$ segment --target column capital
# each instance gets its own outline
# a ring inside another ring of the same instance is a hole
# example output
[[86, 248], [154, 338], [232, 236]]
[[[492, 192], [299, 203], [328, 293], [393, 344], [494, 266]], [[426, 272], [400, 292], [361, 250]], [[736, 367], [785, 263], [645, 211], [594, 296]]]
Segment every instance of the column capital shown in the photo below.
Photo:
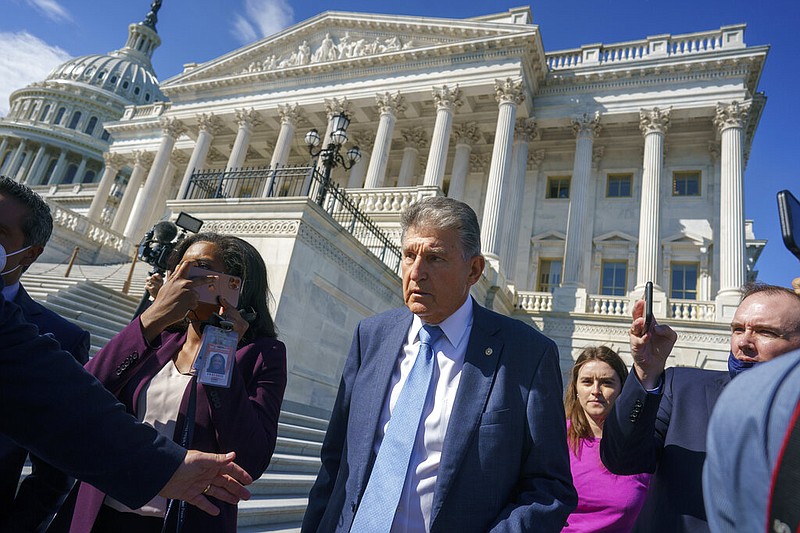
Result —
[[145, 167], [149, 165], [153, 162], [154, 156], [153, 152], [141, 151], [134, 151], [132, 155], [134, 165], [143, 166]]
[[104, 152], [103, 155], [106, 167], [118, 170], [125, 164], [125, 159], [120, 154], [112, 152]]
[[534, 140], [538, 140], [540, 136], [536, 121], [534, 117], [530, 117], [528, 118], [520, 118], [516, 120], [515, 129], [515, 135], [517, 139], [523, 142], [530, 142]]
[[278, 106], [278, 110], [280, 115], [280, 121], [282, 125], [284, 124], [292, 126], [296, 126], [300, 121], [304, 119], [305, 115], [303, 108], [300, 107], [296, 102], [295, 104], [286, 104]]
[[410, 147], [418, 149], [425, 149], [428, 144], [427, 134], [424, 128], [419, 126], [418, 126], [407, 129], [401, 130], [401, 135], [404, 141], [406, 147]]
[[644, 109], [640, 109], [640, 130], [644, 136], [650, 133], [657, 133], [666, 134], [669, 128], [670, 122], [671, 107], [663, 110], [657, 107], [649, 110]]
[[490, 154], [480, 153], [471, 153], [470, 156], [470, 172], [485, 172], [488, 168], [490, 161]]
[[353, 131], [350, 135], [351, 144], [365, 150], [370, 151], [374, 144], [376, 135], [374, 131], [370, 130]]
[[170, 155], [170, 161], [173, 165], [178, 166], [188, 163], [188, 157], [180, 150], [173, 150]]
[[455, 110], [463, 104], [463, 94], [458, 85], [451, 89], [447, 84], [442, 86], [433, 88], [433, 97], [435, 105], [437, 109], [447, 109], [455, 112]]
[[477, 144], [483, 140], [483, 135], [479, 127], [478, 122], [473, 121], [462, 123], [454, 126], [452, 133], [456, 145], [461, 144], [473, 145]]
[[734, 101], [729, 104], [718, 103], [716, 107], [716, 111], [714, 123], [720, 133], [727, 128], [742, 128], [748, 117], [751, 103], [750, 101], [742, 102]]
[[197, 116], [198, 130], [207, 132], [213, 136], [215, 136], [222, 132], [223, 126], [221, 119], [212, 113], [203, 113]]
[[249, 109], [241, 109], [235, 110], [235, 115], [236, 121], [240, 128], [252, 128], [258, 126], [262, 122], [260, 114], [252, 108], [248, 110]]
[[584, 113], [579, 116], [572, 117], [571, 122], [572, 133], [576, 136], [574, 137], [585, 136], [597, 137], [602, 130], [602, 126], [600, 123], [601, 116], [599, 111], [595, 111], [594, 113]]
[[499, 104], [508, 103], [513, 103], [517, 105], [521, 104], [525, 98], [523, 83], [521, 79], [515, 80], [511, 78], [506, 78], [506, 80], [495, 80], [495, 99]]
[[542, 150], [536, 150], [528, 154], [527, 168], [533, 170], [538, 171], [541, 165], [544, 160], [546, 154], [545, 150], [541, 149]]
[[387, 91], [387, 92], [376, 94], [376, 102], [381, 114], [389, 114], [395, 116], [404, 113], [407, 108], [405, 97], [401, 95], [398, 90], [394, 95]]
[[340, 100], [334, 97], [334, 98], [324, 100], [324, 105], [328, 119], [330, 119], [334, 116], [340, 113], [343, 113], [349, 117], [352, 115], [352, 103], [345, 96]]
[[173, 117], [163, 117], [159, 119], [159, 125], [162, 131], [163, 135], [176, 139], [187, 130], [183, 122]]

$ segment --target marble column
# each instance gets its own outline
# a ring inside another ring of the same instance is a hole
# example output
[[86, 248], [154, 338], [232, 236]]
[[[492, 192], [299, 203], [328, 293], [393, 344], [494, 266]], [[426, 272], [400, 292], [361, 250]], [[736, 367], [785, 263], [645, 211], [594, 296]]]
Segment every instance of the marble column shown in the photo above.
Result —
[[130, 239], [135, 240], [139, 239], [144, 227], [148, 221], [148, 217], [153, 205], [163, 201], [158, 195], [165, 177], [165, 172], [169, 164], [176, 139], [185, 132], [185, 126], [181, 121], [173, 117], [162, 117], [159, 123], [161, 127], [162, 133], [160, 144], [140, 194], [145, 201], [136, 203], [132, 210], [123, 234]]
[[395, 123], [397, 115], [403, 113], [406, 108], [405, 99], [399, 92], [394, 94], [386, 93], [376, 95], [376, 100], [380, 113], [380, 117], [373, 151], [370, 158], [364, 188], [374, 188], [383, 187], [385, 180]]
[[739, 102], [735, 101], [730, 104], [718, 104], [714, 121], [721, 139], [720, 179], [720, 281], [718, 297], [729, 297], [734, 300], [740, 296], [739, 290], [746, 281], [746, 264], [743, 183], [744, 174], [743, 131], [750, 107], [750, 102]]
[[52, 185], [56, 185], [60, 183], [61, 179], [63, 178], [64, 170], [66, 166], [67, 150], [62, 149], [56, 164], [51, 175], [50, 175], [48, 180], [48, 184]]
[[25, 158], [20, 167], [17, 173], [16, 179], [21, 183], [26, 183], [28, 174], [32, 168], [32, 164], [34, 157], [32, 150], [26, 153]]
[[118, 154], [111, 152], [105, 152], [103, 155], [105, 162], [105, 167], [98, 186], [87, 214], [87, 218], [95, 222], [101, 223], [103, 210], [108, 201], [109, 194], [119, 171], [124, 164], [124, 159]]
[[424, 186], [435, 186], [441, 188], [443, 183], [454, 112], [463, 104], [462, 91], [457, 85], [452, 89], [446, 85], [433, 89], [433, 99], [437, 111], [424, 180]]
[[[348, 117], [352, 117], [352, 103], [345, 97], [340, 100], [336, 97], [324, 100], [324, 104], [328, 121], [327, 122], [325, 135], [321, 137], [320, 145], [316, 149], [325, 149], [331, 143], [332, 125], [332, 118], [336, 115], [342, 113]], [[309, 183], [311, 177], [309, 176], [303, 186], [302, 190], [308, 190], [310, 198], [316, 198], [318, 189], [314, 186], [314, 182]], [[325, 171], [321, 156], [318, 156], [315, 164], [317, 172], [323, 175]]]
[[27, 139], [21, 139], [20, 143], [17, 148], [13, 153], [8, 164], [7, 163], [5, 172], [10, 178], [15, 179], [19, 164], [22, 160], [22, 158], [27, 146]]
[[467, 177], [469, 173], [470, 161], [472, 146], [481, 141], [483, 137], [477, 122], [471, 121], [456, 126], [453, 131], [453, 135], [455, 142], [455, 151], [450, 181], [448, 189], [448, 197], [463, 201]]
[[658, 285], [658, 272], [660, 237], [660, 194], [663, 166], [664, 139], [669, 127], [671, 108], [664, 110], [655, 108], [640, 111], [640, 129], [644, 136], [644, 149], [639, 234], [639, 245], [637, 261], [637, 281], [635, 291], [643, 289], [648, 280]]
[[26, 181], [29, 186], [35, 186], [41, 183], [42, 174], [45, 170], [43, 167], [45, 166], [47, 145], [41, 144], [35, 157]]
[[121, 233], [126, 227], [133, 204], [139, 194], [140, 189], [148, 168], [153, 160], [153, 154], [148, 152], [137, 151], [133, 153], [134, 159], [133, 169], [112, 223], [112, 230]]
[[179, 199], [185, 199], [187, 194], [192, 174], [196, 171], [203, 170], [211, 144], [215, 136], [221, 132], [223, 128], [222, 122], [218, 117], [213, 114], [204, 114], [197, 116], [198, 126], [198, 136], [180, 185], [178, 196]]
[[417, 167], [417, 163], [420, 150], [427, 147], [428, 140], [424, 128], [419, 126], [408, 129], [402, 130], [401, 134], [405, 144], [400, 168], [398, 176], [397, 187], [406, 187], [415, 185], [415, 175]]
[[82, 157], [75, 175], [73, 179], [73, 183], [82, 183], [83, 176], [86, 170], [88, 159], [84, 156]]
[[506, 265], [506, 276], [509, 281], [516, 279], [516, 262], [524, 196], [525, 185], [528, 163], [529, 143], [538, 137], [538, 132], [535, 118], [519, 118], [516, 123], [512, 155], [511, 185], [508, 197], [508, 206], [504, 211], [508, 213], [506, 219], [510, 222], [507, 232], [507, 238], [504, 242], [503, 264]]
[[375, 134], [371, 131], [365, 130], [358, 132], [353, 132], [351, 136], [352, 145], [358, 147], [361, 154], [360, 159], [354, 164], [350, 170], [347, 184], [347, 188], [360, 188], [364, 186], [368, 164], [375, 140]]
[[586, 283], [582, 276], [582, 260], [585, 250], [587, 201], [588, 192], [592, 170], [593, 140], [599, 133], [601, 128], [599, 111], [592, 114], [585, 113], [580, 117], [572, 118], [572, 126], [573, 132], [576, 137], [576, 146], [572, 176], [570, 184], [570, 196], [562, 281], [561, 286], [578, 287], [585, 287]]
[[509, 79], [495, 81], [495, 98], [499, 106], [499, 110], [489, 173], [481, 227], [481, 239], [484, 254], [498, 272], [503, 237], [505, 213], [502, 212], [503, 197], [508, 194], [512, 147], [517, 107], [524, 101], [524, 89], [521, 81]]
[[156, 201], [150, 202], [151, 204], [147, 216], [139, 227], [142, 233], [148, 229], [162, 218], [165, 212], [166, 202], [169, 198], [170, 187], [174, 180], [178, 167], [188, 161], [186, 157], [181, 151], [173, 150], [171, 154], [159, 189], [156, 194]]
[[8, 137], [2, 137], [2, 141], [0, 143], [0, 175], [2, 175], [4, 164], [4, 158], [8, 145]]
[[273, 169], [287, 164], [294, 138], [295, 129], [298, 123], [303, 117], [303, 109], [297, 104], [292, 105], [287, 104], [279, 107], [279, 112], [281, 120], [281, 125], [277, 141], [271, 158], [270, 167]]
[[239, 169], [243, 167], [245, 162], [252, 132], [254, 127], [261, 123], [261, 116], [253, 109], [241, 109], [235, 111], [236, 120], [238, 125], [238, 129], [234, 144], [226, 166], [226, 170]]

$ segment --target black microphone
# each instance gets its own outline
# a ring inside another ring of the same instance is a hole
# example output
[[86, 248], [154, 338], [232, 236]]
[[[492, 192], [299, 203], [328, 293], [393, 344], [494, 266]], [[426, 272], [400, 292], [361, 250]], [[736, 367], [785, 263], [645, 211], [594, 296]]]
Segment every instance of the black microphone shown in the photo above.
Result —
[[154, 225], [153, 229], [154, 237], [154, 241], [160, 243], [170, 243], [177, 236], [178, 230], [177, 225], [169, 221], [161, 221]]

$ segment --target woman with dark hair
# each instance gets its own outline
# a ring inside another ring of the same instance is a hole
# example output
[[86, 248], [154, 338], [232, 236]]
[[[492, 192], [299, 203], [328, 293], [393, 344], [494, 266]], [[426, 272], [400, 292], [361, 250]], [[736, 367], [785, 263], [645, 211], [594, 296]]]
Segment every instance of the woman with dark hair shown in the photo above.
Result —
[[[125, 406], [132, 415], [152, 425], [162, 434], [187, 447], [209, 452], [236, 452], [236, 461], [255, 479], [261, 476], [269, 463], [276, 444], [278, 419], [286, 382], [285, 346], [276, 338], [275, 327], [268, 308], [267, 271], [260, 254], [249, 243], [235, 237], [209, 233], [191, 235], [179, 243], [174, 253], [173, 269], [160, 288], [152, 305], [106, 345], [86, 366]], [[236, 532], [237, 507], [214, 499], [213, 487], [204, 492], [221, 510], [216, 518], [190, 506], [158, 497], [139, 509], [130, 509], [87, 484], [79, 484], [55, 521], [57, 531], [71, 518], [70, 532], [158, 532], [162, 531], [205, 532]], [[208, 325], [220, 325], [223, 321], [233, 324], [230, 351], [234, 354], [229, 388], [201, 383], [193, 369], [203, 338]], [[242, 278], [238, 309], [220, 296], [217, 304], [199, 302], [196, 288], [216, 282], [217, 276], [189, 277], [192, 266]]]
[[649, 474], [619, 476], [611, 473], [603, 465], [600, 458], [600, 441], [602, 437], [604, 422], [621, 390], [628, 373], [626, 366], [616, 352], [604, 346], [586, 348], [578, 357], [571, 371], [569, 383], [565, 395], [565, 405], [567, 420], [567, 438], [569, 446], [573, 483], [578, 493], [578, 505], [568, 519], [568, 523], [562, 532], [627, 532], [631, 530], [644, 502], [650, 478]]

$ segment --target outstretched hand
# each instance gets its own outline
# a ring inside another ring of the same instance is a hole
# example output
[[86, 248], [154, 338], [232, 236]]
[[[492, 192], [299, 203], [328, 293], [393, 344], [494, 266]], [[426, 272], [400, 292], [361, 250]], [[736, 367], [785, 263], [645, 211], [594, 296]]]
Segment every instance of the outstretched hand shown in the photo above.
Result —
[[247, 472], [233, 462], [236, 454], [232, 452], [225, 455], [206, 453], [193, 450], [189, 450], [183, 462], [159, 493], [164, 498], [182, 500], [214, 516], [219, 515], [219, 509], [207, 499], [206, 495], [231, 504], [237, 504], [241, 499], [249, 500], [250, 492], [243, 486], [251, 484], [253, 480]]
[[656, 388], [666, 365], [666, 361], [677, 339], [677, 334], [668, 325], [659, 325], [655, 318], [646, 331], [644, 312], [645, 304], [644, 300], [639, 300], [633, 306], [633, 320], [629, 333], [632, 356], [634, 360], [634, 368], [640, 381], [645, 388], [649, 390]]

